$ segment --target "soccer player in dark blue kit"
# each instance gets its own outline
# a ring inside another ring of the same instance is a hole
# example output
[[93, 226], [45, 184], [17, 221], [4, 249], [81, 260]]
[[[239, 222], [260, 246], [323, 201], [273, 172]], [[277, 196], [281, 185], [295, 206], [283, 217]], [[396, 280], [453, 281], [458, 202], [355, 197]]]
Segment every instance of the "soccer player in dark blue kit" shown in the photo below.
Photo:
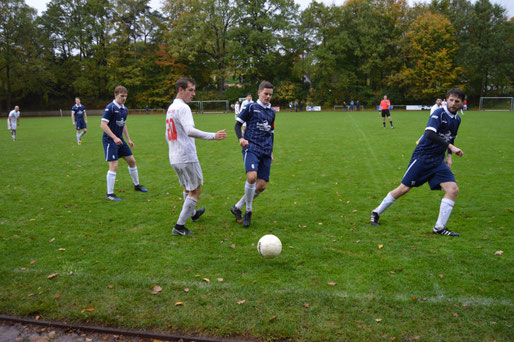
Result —
[[[410, 191], [412, 187], [418, 187], [428, 182], [432, 190], [444, 190], [445, 194], [441, 202], [438, 219], [433, 229], [434, 234], [453, 236], [460, 236], [446, 228], [446, 224], [452, 211], [459, 190], [454, 176], [450, 169], [452, 162], [452, 153], [463, 157], [463, 151], [453, 145], [461, 120], [457, 113], [465, 98], [464, 92], [458, 88], [453, 88], [447, 92], [447, 105], [433, 112], [430, 117], [424, 135], [413, 152], [411, 160], [400, 185], [386, 196], [378, 207], [371, 212], [371, 225], [379, 226], [379, 219], [381, 214], [400, 197]], [[445, 151], [449, 152], [445, 160]]]
[[[103, 143], [105, 154], [105, 159], [109, 165], [109, 169], [107, 173], [107, 193], [106, 200], [117, 201], [122, 200], [114, 194], [114, 186], [116, 178], [116, 174], [118, 167], [118, 158], [121, 157], [127, 162], [129, 173], [133, 181], [134, 189], [141, 192], [149, 191], [140, 184], [136, 162], [131, 150], [135, 144], [131, 141], [126, 124], [128, 110], [124, 105], [128, 96], [128, 92], [126, 88], [122, 86], [116, 86], [114, 93], [116, 99], [105, 108], [101, 121], [101, 127], [104, 131], [103, 138]], [[127, 140], [127, 143], [123, 138], [124, 135]]]
[[75, 97], [75, 104], [72, 108], [71, 112], [72, 122], [76, 128], [76, 132], [77, 144], [81, 145], [81, 139], [83, 135], [87, 133], [87, 116], [86, 111], [84, 105], [82, 105], [79, 97]]
[[[245, 171], [247, 175], [244, 196], [230, 209], [236, 218], [237, 223], [242, 221], [245, 227], [249, 227], [251, 223], [252, 213], [252, 204], [254, 199], [266, 189], [267, 182], [269, 181], [270, 169], [273, 158], [273, 145], [274, 129], [275, 111], [271, 106], [270, 102], [273, 92], [273, 85], [269, 82], [263, 80], [259, 86], [258, 95], [259, 99], [245, 107], [236, 120], [235, 130], [239, 143], [242, 148]], [[243, 137], [241, 131], [244, 122], [247, 127]], [[241, 210], [244, 205], [247, 205], [243, 219]]]

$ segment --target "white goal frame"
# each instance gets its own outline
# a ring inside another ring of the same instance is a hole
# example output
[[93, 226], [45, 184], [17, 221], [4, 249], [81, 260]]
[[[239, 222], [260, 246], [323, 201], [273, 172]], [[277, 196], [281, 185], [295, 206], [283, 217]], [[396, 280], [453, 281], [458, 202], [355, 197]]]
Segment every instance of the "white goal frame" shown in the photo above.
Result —
[[[513, 111], [514, 109], [514, 97], [480, 97], [479, 107], [479, 111]], [[483, 104], [483, 100], [485, 99], [509, 99], [510, 101], [510, 108], [506, 109], [484, 109]]]
[[[191, 101], [191, 103], [196, 103], [198, 104], [198, 108], [197, 110], [193, 110], [193, 113], [229, 113], [230, 111], [229, 105], [229, 101], [227, 100], [207, 100], [203, 101]], [[212, 111], [210, 110], [206, 111], [204, 108], [204, 103], [224, 103], [225, 105], [225, 109], [221, 111], [219, 110]]]

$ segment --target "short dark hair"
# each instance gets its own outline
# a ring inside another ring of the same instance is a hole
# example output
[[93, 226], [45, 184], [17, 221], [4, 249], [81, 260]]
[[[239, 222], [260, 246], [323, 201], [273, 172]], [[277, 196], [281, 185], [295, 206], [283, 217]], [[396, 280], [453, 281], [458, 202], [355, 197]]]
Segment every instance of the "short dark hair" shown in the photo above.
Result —
[[177, 80], [175, 87], [178, 94], [180, 88], [184, 89], [185, 90], [188, 86], [190, 84], [195, 85], [195, 81], [191, 78], [186, 78], [184, 77]]
[[446, 98], [449, 98], [450, 95], [452, 95], [456, 96], [462, 100], [466, 99], [465, 98], [465, 94], [463, 90], [459, 88], [453, 88], [449, 90], [446, 95]]
[[259, 86], [259, 91], [262, 91], [264, 89], [274, 89], [274, 87], [271, 82], [266, 81], [262, 81]]
[[119, 94], [128, 94], [128, 90], [123, 86], [120, 85], [116, 87], [115, 88], [114, 92], [115, 96]]

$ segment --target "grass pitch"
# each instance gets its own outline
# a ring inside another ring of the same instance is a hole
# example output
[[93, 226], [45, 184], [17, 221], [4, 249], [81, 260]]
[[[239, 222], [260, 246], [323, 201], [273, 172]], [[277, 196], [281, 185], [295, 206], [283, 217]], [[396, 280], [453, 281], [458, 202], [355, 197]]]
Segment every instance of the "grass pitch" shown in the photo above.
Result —
[[[429, 118], [426, 112], [392, 112], [395, 128], [383, 128], [377, 112], [353, 113], [277, 113], [274, 157], [268, 189], [255, 201], [252, 226], [249, 230], [236, 223], [228, 209], [242, 196], [245, 180], [241, 152], [233, 132], [233, 115], [195, 115], [196, 127], [210, 132], [226, 127], [229, 137], [223, 141], [196, 141], [205, 182], [199, 204], [208, 208], [201, 221], [186, 225], [197, 234], [190, 237], [173, 237], [170, 233], [182, 206], [182, 192], [169, 163], [163, 116], [129, 116], [128, 124], [142, 184], [150, 190], [145, 194], [134, 191], [124, 160], [120, 162], [115, 190], [123, 202], [104, 201], [107, 165], [104, 161], [99, 117], [89, 117], [89, 130], [79, 147], [69, 118], [22, 119], [16, 143], [7, 131], [0, 137], [2, 174], [0, 182], [0, 312], [139, 329], [274, 340], [317, 341], [361, 340], [386, 340], [503, 341], [512, 340], [513, 284], [512, 232], [514, 193], [512, 185], [514, 145], [512, 112], [466, 112], [455, 144], [465, 152], [462, 158], [454, 157], [453, 170], [461, 190], [447, 227], [462, 234], [459, 239], [431, 235], [443, 193], [429, 190], [427, 184], [399, 199], [381, 218], [381, 227], [371, 227], [368, 214], [402, 178], [415, 145]], [[283, 242], [283, 252], [277, 259], [261, 259], [256, 250], [257, 239], [268, 232], [277, 235]]]

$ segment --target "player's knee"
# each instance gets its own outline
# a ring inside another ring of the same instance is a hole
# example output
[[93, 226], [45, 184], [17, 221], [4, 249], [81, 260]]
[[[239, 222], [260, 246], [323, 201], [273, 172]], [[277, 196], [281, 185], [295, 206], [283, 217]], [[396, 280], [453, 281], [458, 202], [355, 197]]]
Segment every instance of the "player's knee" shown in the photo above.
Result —
[[452, 183], [452, 185], [450, 187], [449, 191], [453, 197], [457, 197], [457, 196], [459, 192], [459, 188], [456, 183]]
[[267, 185], [265, 181], [261, 182], [258, 182], [256, 186], [256, 190], [259, 190], [257, 191], [262, 192], [266, 190], [266, 187]]
[[253, 184], [256, 183], [257, 179], [257, 176], [255, 172], [250, 172], [248, 173], [247, 174], [247, 181], [249, 184]]

